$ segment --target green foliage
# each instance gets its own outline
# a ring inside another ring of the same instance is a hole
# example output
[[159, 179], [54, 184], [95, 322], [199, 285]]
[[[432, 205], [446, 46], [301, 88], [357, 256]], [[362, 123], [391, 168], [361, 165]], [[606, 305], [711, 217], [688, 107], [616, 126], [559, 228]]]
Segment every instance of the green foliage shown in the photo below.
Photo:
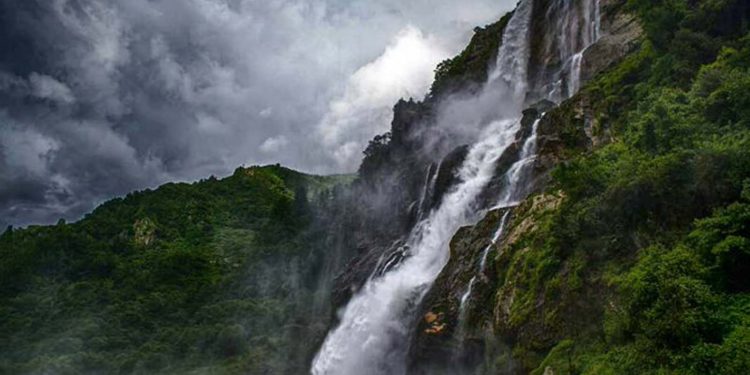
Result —
[[712, 265], [712, 281], [720, 288], [733, 292], [750, 292], [750, 281], [747, 277], [750, 271], [750, 201], [747, 196], [749, 190], [746, 184], [743, 194], [743, 201], [732, 204], [715, 212], [713, 216], [696, 222], [696, 228], [688, 237], [689, 243]]
[[[712, 342], [717, 339], [711, 335], [716, 334], [719, 323], [713, 313], [718, 305], [718, 298], [705, 280], [707, 271], [696, 252], [684, 246], [679, 246], [669, 251], [657, 246], [645, 249], [638, 263], [621, 279], [622, 291], [625, 297], [623, 322], [626, 326], [623, 331], [642, 336], [658, 346], [659, 350], [663, 347], [677, 349], [688, 347], [700, 342]], [[650, 361], [658, 361], [657, 357]]]
[[308, 353], [293, 352], [287, 325], [291, 323], [305, 325], [322, 318], [305, 316], [298, 306], [312, 299], [313, 291], [294, 281], [312, 271], [296, 266], [308, 258], [321, 258], [320, 234], [311, 225], [318, 209], [308, 200], [326, 192], [337, 183], [351, 181], [351, 176], [320, 177], [304, 175], [278, 166], [238, 168], [232, 176], [222, 180], [213, 178], [193, 184], [167, 184], [153, 191], [138, 192], [107, 202], [77, 223], [9, 230], [0, 236], [0, 337], [0, 373], [183, 373], [194, 370], [207, 373], [287, 373], [304, 362]]
[[[547, 365], [562, 373], [717, 374], [750, 373], [748, 330], [750, 319], [750, 175], [750, 62], [749, 7], [743, 1], [630, 0], [627, 6], [639, 16], [649, 38], [638, 51], [585, 87], [581, 93], [597, 115], [598, 131], [608, 131], [610, 142], [591, 152], [573, 156], [554, 171], [552, 188], [565, 196], [558, 210], [537, 222], [535, 230], [520, 241], [519, 265], [533, 261], [538, 276], [519, 279], [516, 300], [537, 305], [517, 310], [511, 320], [516, 327], [529, 327], [542, 317], [557, 317], [547, 332], [523, 339], [519, 349], [545, 351], [547, 358], [530, 366], [543, 374]], [[582, 314], [599, 325], [598, 334], [584, 333], [571, 321]], [[549, 115], [558, 115], [561, 124], [571, 121], [564, 104]], [[568, 305], [585, 297], [586, 305], [571, 309]]]
[[457, 56], [439, 63], [435, 70], [435, 79], [431, 87], [430, 96], [437, 97], [448, 93], [460, 87], [466, 87], [469, 83], [479, 84], [486, 81], [489, 70], [494, 62], [501, 40], [502, 34], [513, 13], [508, 13], [497, 22], [482, 28], [475, 28], [475, 33], [467, 47]]
[[373, 139], [369, 141], [367, 148], [363, 152], [364, 156], [358, 171], [358, 175], [365, 178], [372, 175], [388, 161], [391, 138], [391, 133], [388, 132], [381, 135], [376, 135]]
[[733, 374], [746, 373], [750, 365], [746, 360], [750, 345], [746, 335], [750, 321], [747, 273], [738, 274], [734, 267], [747, 268], [747, 253], [744, 248], [733, 252], [725, 250], [748, 240], [741, 235], [747, 235], [749, 201], [744, 201], [716, 211], [712, 216], [696, 221], [694, 230], [684, 238], [684, 242], [671, 249], [655, 246], [642, 250], [638, 260], [634, 267], [617, 279], [623, 306], [612, 309], [607, 322], [610, 343], [620, 345], [601, 359], [616, 364], [619, 372], [645, 372], [655, 369], [670, 369], [682, 373], [712, 373]]

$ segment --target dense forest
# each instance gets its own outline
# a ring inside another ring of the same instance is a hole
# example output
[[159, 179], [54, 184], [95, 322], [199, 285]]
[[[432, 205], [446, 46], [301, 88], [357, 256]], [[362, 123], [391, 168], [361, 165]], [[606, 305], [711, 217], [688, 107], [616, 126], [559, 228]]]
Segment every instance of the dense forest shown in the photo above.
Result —
[[[558, 210], [543, 219], [537, 231], [524, 240], [539, 253], [524, 266], [535, 293], [544, 293], [553, 299], [593, 298], [599, 305], [592, 306], [591, 316], [602, 316], [593, 332], [559, 341], [539, 366], [542, 371], [548, 364], [568, 373], [616, 373], [743, 374], [750, 370], [750, 130], [750, 13], [746, 1], [648, 1], [630, 0], [625, 6], [637, 15], [647, 35], [640, 48], [612, 70], [594, 80], [578, 95], [593, 107], [599, 127], [593, 130], [607, 142], [592, 152], [574, 156], [553, 171], [554, 182], [549, 190], [564, 197]], [[589, 289], [598, 286], [605, 292]]]
[[347, 176], [319, 177], [301, 174], [278, 166], [238, 168], [232, 176], [220, 180], [212, 178], [191, 184], [168, 184], [152, 191], [137, 192], [105, 203], [78, 222], [6, 230], [0, 238], [0, 271], [2, 288], [0, 298], [0, 373], [189, 373], [254, 373], [305, 372], [305, 330], [326, 330], [315, 325], [316, 317], [299, 314], [313, 304], [315, 285], [310, 285], [315, 267], [300, 264], [322, 258], [321, 228], [312, 225], [318, 207], [330, 199], [336, 185], [345, 186], [352, 179]]

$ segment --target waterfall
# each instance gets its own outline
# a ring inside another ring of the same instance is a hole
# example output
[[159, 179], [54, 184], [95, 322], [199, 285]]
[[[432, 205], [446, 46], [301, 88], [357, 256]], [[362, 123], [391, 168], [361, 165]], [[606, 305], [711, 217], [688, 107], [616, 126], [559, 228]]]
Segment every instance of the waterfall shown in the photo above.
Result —
[[568, 84], [568, 93], [573, 93], [577, 92], [580, 87], [580, 79], [582, 64], [583, 52], [578, 52], [572, 56], [570, 63], [570, 68]]
[[[600, 37], [600, 5], [599, 0], [582, 0], [580, 15], [573, 0], [557, 0], [548, 12], [561, 11], [562, 15], [555, 24], [556, 38], [562, 61], [568, 61], [567, 97], [554, 84], [546, 99], [558, 102], [573, 95], [580, 89], [582, 60], [584, 51]], [[528, 177], [531, 173], [531, 168], [536, 160], [537, 136], [538, 126], [544, 114], [533, 123], [531, 134], [526, 140], [518, 159], [505, 174], [507, 186], [500, 201], [493, 209], [515, 207], [527, 194], [525, 190]], [[477, 279], [476, 274], [470, 280], [460, 299], [459, 312], [459, 324], [464, 325], [467, 305]], [[491, 244], [483, 251], [482, 261], [478, 271], [478, 275], [484, 274], [485, 263]], [[505, 221], [504, 217], [496, 236], [501, 235]], [[579, 22], [583, 23], [583, 28], [576, 27]], [[562, 82], [562, 79], [556, 79], [556, 83]], [[493, 245], [499, 238], [493, 238]], [[461, 342], [464, 337], [457, 337]]]
[[495, 163], [506, 147], [512, 143], [519, 126], [518, 119], [494, 121], [486, 128], [481, 141], [473, 146], [459, 172], [462, 182], [446, 196], [440, 206], [415, 228], [409, 237], [410, 257], [382, 276], [371, 280], [354, 296], [345, 309], [339, 326], [329, 334], [314, 361], [312, 370], [314, 374], [398, 374], [404, 372], [405, 352], [403, 345], [410, 331], [410, 322], [416, 307], [448, 260], [448, 242], [459, 227], [476, 221], [479, 208], [474, 206], [475, 199], [492, 176]]
[[427, 169], [427, 175], [425, 179], [425, 184], [418, 205], [417, 210], [417, 220], [422, 220], [425, 214], [425, 209], [429, 209], [431, 205], [431, 200], [435, 192], [435, 187], [437, 182], [437, 178], [440, 171], [442, 165], [442, 161], [435, 166], [431, 164]]
[[541, 82], [537, 82], [540, 86], [542, 97], [557, 103], [575, 94], [580, 88], [580, 81], [584, 51], [601, 37], [600, 14], [600, 0], [553, 0], [549, 5], [546, 12], [546, 20], [551, 26], [546, 30], [544, 50], [543, 55], [548, 57], [547, 63], [550, 67], [542, 67]]
[[[482, 256], [480, 259], [479, 270], [478, 274], [480, 275], [484, 273], [486, 266], [488, 256], [492, 248], [502, 236], [510, 211], [508, 210], [503, 215], [499, 225], [489, 244], [483, 249]], [[463, 317], [465, 313], [466, 302], [471, 295], [473, 286], [476, 281], [477, 275], [474, 275], [470, 280], [466, 290], [460, 299], [459, 317], [459, 321], [463, 321]]]
[[[409, 335], [413, 332], [414, 317], [422, 300], [448, 261], [450, 240], [461, 226], [476, 223], [486, 211], [479, 203], [478, 198], [495, 173], [496, 163], [505, 150], [513, 143], [521, 127], [520, 114], [529, 92], [528, 73], [532, 11], [534, 0], [521, 0], [505, 29], [495, 66], [479, 95], [462, 103], [465, 108], [473, 108], [481, 130], [457, 173], [458, 183], [449, 190], [435, 209], [421, 213], [420, 220], [405, 239], [398, 263], [380, 259], [386, 266], [374, 273], [339, 313], [340, 323], [329, 332], [313, 361], [311, 370], [314, 375], [335, 374], [350, 375], [404, 374]], [[571, 59], [598, 38], [598, 0], [582, 0], [596, 6], [584, 7], [583, 16], [567, 10], [556, 27], [562, 31], [555, 36], [564, 61], [570, 66]], [[525, 141], [518, 160], [505, 174], [508, 182], [504, 191], [499, 193], [501, 206], [512, 206], [527, 194], [525, 181], [535, 158], [538, 120], [533, 125], [531, 134]], [[567, 92], [557, 94], [568, 96], [578, 89], [580, 68], [568, 71], [565, 86], [561, 86], [563, 69], [558, 72], [556, 78], [543, 84], [567, 88]], [[509, 214], [507, 210], [490, 244], [483, 252], [478, 274], [483, 273], [493, 244], [501, 238]], [[477, 280], [475, 275], [461, 299], [462, 306], [469, 301], [473, 285]], [[556, 0], [557, 6], [571, 7], [572, 0]], [[426, 186], [419, 203], [424, 203], [430, 187]], [[492, 109], [485, 106], [488, 101], [495, 104]], [[433, 185], [428, 172], [426, 183]], [[580, 31], [581, 18], [586, 26]], [[571, 76], [577, 76], [573, 85]]]
[[480, 259], [479, 272], [471, 278], [465, 291], [462, 295], [459, 302], [458, 330], [455, 336], [459, 341], [457, 348], [458, 350], [454, 351], [454, 355], [460, 355], [464, 349], [465, 339], [467, 304], [472, 293], [474, 284], [475, 284], [479, 275], [483, 275], [486, 267], [488, 257], [491, 250], [502, 236], [511, 210], [506, 210], [502, 217], [499, 225], [489, 244], [484, 248]]
[[[499, 203], [491, 209], [511, 208], [517, 205], [519, 200], [525, 195], [523, 188], [525, 184], [527, 175], [530, 174], [530, 167], [536, 159], [537, 139], [537, 132], [539, 123], [544, 114], [535, 121], [532, 127], [532, 132], [526, 140], [519, 155], [519, 159], [509, 168], [505, 175], [508, 182], [506, 186], [505, 191]], [[477, 272], [470, 280], [465, 291], [462, 295], [459, 302], [459, 323], [463, 329], [465, 321], [467, 305], [477, 279], [477, 275], [482, 275], [485, 271], [488, 256], [492, 248], [502, 237], [510, 210], [506, 210], [497, 229], [488, 246], [484, 248]], [[460, 341], [463, 341], [463, 332], [459, 332], [458, 337]]]
[[500, 95], [512, 110], [483, 127], [476, 143], [472, 145], [458, 173], [460, 182], [447, 193], [438, 207], [429, 213], [426, 219], [417, 224], [407, 238], [409, 256], [398, 265], [381, 276], [368, 281], [343, 310], [339, 325], [328, 334], [312, 365], [312, 374], [403, 374], [405, 370], [406, 343], [412, 328], [413, 316], [419, 304], [447, 262], [449, 241], [460, 226], [475, 223], [481, 216], [482, 207], [477, 207], [477, 198], [492, 177], [497, 161], [507, 147], [513, 143], [520, 126], [519, 116], [527, 90], [527, 73], [529, 50], [529, 27], [533, 0], [522, 0], [505, 30], [495, 69], [490, 76], [483, 95]]
[[495, 208], [509, 207], [517, 205], [519, 201], [525, 197], [526, 180], [531, 171], [530, 168], [536, 159], [537, 143], [538, 126], [544, 114], [533, 122], [532, 131], [526, 140], [519, 155], [519, 159], [512, 165], [506, 173], [507, 186], [501, 200]]
[[[553, 87], [546, 99], [554, 101], [559, 101], [575, 94], [580, 88], [582, 60], [584, 51], [600, 37], [600, 0], [581, 0], [580, 13], [576, 7], [576, 2], [571, 0], [558, 0], [548, 9], [548, 19], [552, 11], [562, 12], [555, 25], [556, 39], [560, 56], [562, 61], [568, 61], [569, 70], [568, 75], [567, 97], [562, 97], [560, 91]], [[507, 186], [501, 200], [493, 209], [513, 207], [526, 196], [526, 181], [536, 158], [537, 136], [538, 126], [544, 114], [533, 123], [531, 134], [526, 140], [518, 159], [506, 173]], [[460, 316], [465, 315], [466, 306], [476, 281], [476, 275], [470, 281], [460, 300]], [[484, 272], [484, 263], [479, 270], [480, 274]], [[578, 23], [583, 23], [583, 28], [578, 28]], [[485, 253], [482, 264], [487, 259]], [[502, 227], [498, 230], [501, 234]]]
[[[564, 58], [568, 60], [569, 71], [568, 74], [568, 96], [574, 95], [580, 88], [580, 84], [583, 54], [587, 48], [599, 39], [600, 35], [600, 0], [582, 0], [582, 14], [581, 18], [584, 27], [580, 30], [571, 30], [567, 33], [575, 33], [579, 32], [582, 34], [580, 40], [577, 45], [566, 46]], [[571, 56], [571, 51], [576, 51]], [[571, 11], [567, 14], [574, 14]]]
[[[568, 86], [567, 96], [569, 97], [575, 94], [580, 88], [581, 73], [583, 57], [585, 50], [599, 39], [600, 35], [600, 0], [582, 0], [580, 10], [570, 9], [564, 18], [575, 17], [582, 27], [560, 31], [567, 35], [581, 35], [573, 43], [569, 43], [561, 49], [561, 57], [568, 67], [567, 88]], [[569, 5], [575, 3], [568, 0]]]

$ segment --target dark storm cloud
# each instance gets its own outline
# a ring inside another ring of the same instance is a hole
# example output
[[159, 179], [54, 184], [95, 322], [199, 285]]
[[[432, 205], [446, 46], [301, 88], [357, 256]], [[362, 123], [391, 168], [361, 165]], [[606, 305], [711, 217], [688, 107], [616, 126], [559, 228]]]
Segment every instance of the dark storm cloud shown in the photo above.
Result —
[[9, 0], [0, 3], [0, 224], [48, 223], [62, 216], [72, 220], [106, 198], [173, 180], [192, 180], [213, 174], [225, 175], [239, 165], [278, 162], [303, 170], [322, 173], [353, 170], [366, 140], [387, 128], [387, 110], [398, 96], [422, 95], [435, 62], [459, 50], [474, 25], [490, 22], [511, 5], [509, 1], [481, 0], [400, 1], [314, 0], [193, 0], [183, 1]]

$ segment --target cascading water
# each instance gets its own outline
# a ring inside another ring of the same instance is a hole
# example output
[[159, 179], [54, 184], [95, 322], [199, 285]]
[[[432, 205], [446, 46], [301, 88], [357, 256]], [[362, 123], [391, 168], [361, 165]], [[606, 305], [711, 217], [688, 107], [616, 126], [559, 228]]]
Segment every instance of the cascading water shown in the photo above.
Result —
[[[458, 173], [459, 182], [445, 195], [437, 208], [426, 213], [407, 237], [403, 258], [369, 279], [341, 312], [339, 325], [329, 333], [313, 362], [311, 371], [314, 375], [333, 374], [405, 374], [408, 336], [413, 330], [413, 317], [421, 301], [447, 262], [449, 257], [448, 243], [459, 227], [476, 222], [485, 211], [485, 207], [478, 207], [478, 197], [493, 176], [498, 159], [513, 142], [520, 129], [520, 113], [529, 90], [528, 78], [531, 20], [534, 0], [521, 0], [504, 32], [495, 68], [491, 73], [483, 91], [475, 100], [477, 111], [486, 111], [484, 118], [488, 117], [496, 119], [483, 127], [477, 142], [472, 145]], [[501, 197], [500, 205], [509, 206], [521, 199], [527, 192], [519, 186], [533, 160], [536, 150], [537, 121], [516, 162], [507, 173], [508, 183]], [[598, 20], [590, 37], [583, 37], [583, 46], [567, 49], [571, 45], [568, 39], [580, 40], [577, 33], [574, 38], [567, 38], [571, 29], [578, 29], [569, 18], [561, 22], [565, 29], [562, 42], [565, 47], [565, 61], [569, 60], [598, 37]], [[493, 243], [501, 238], [508, 215], [507, 211], [493, 239]], [[479, 272], [483, 272], [492, 244], [483, 251]], [[486, 108], [480, 103], [486, 103], [489, 98], [496, 100], [501, 111]], [[469, 300], [472, 281], [462, 299], [462, 304]], [[582, 0], [597, 4], [593, 13], [598, 16], [598, 0]], [[579, 88], [577, 83], [568, 89], [567, 96]], [[570, 76], [581, 72], [569, 72], [568, 82], [573, 80]], [[567, 4], [572, 0], [555, 0]], [[591, 24], [591, 18], [586, 18], [586, 25]], [[431, 184], [428, 172], [427, 184]]]
[[530, 168], [536, 159], [537, 143], [538, 126], [543, 115], [533, 123], [531, 135], [525, 141], [518, 159], [506, 173], [506, 178], [508, 183], [504, 193], [499, 203], [496, 208], [515, 206], [519, 201], [525, 197], [525, 183], [530, 171]]
[[312, 374], [400, 374], [405, 372], [406, 339], [411, 331], [412, 317], [418, 305], [448, 260], [448, 243], [459, 227], [477, 221], [483, 208], [476, 206], [477, 198], [493, 175], [496, 162], [507, 147], [513, 143], [520, 126], [519, 116], [526, 92], [529, 40], [532, 0], [522, 0], [505, 30], [495, 69], [484, 91], [497, 91], [512, 111], [485, 126], [476, 142], [470, 149], [458, 173], [460, 182], [447, 193], [440, 205], [412, 230], [407, 241], [410, 254], [402, 263], [380, 277], [369, 280], [351, 300], [343, 311], [339, 325], [328, 334], [312, 365]]
[[[586, 49], [600, 38], [601, 34], [600, 19], [600, 0], [552, 0], [549, 5], [546, 12], [546, 20], [551, 26], [547, 31], [544, 55], [549, 57], [547, 62], [551, 67], [543, 67], [543, 81], [538, 83], [544, 94], [540, 96], [558, 103], [574, 94], [580, 89], [583, 55]], [[556, 59], [551, 58], [556, 55]]]
[[431, 206], [426, 202], [429, 202], [435, 192], [435, 187], [442, 163], [443, 162], [439, 162], [433, 169], [433, 165], [428, 166], [426, 179], [424, 188], [419, 201], [417, 209], [417, 219], [422, 220], [424, 216], [425, 212]]
[[[600, 0], [584, 0], [580, 2], [580, 8], [576, 8], [576, 2], [572, 0], [556, 0], [548, 10], [548, 17], [553, 11], [561, 12], [555, 27], [556, 33], [556, 40], [561, 61], [566, 61], [569, 68], [567, 74], [568, 83], [566, 96], [553, 88], [545, 99], [558, 102], [575, 94], [580, 88], [583, 52], [600, 37]], [[526, 196], [524, 191], [525, 181], [536, 158], [537, 138], [538, 125], [544, 114], [533, 123], [532, 132], [525, 142], [519, 158], [506, 173], [508, 183], [503, 196], [498, 205], [493, 209], [513, 207]], [[471, 294], [477, 276], [473, 276], [460, 300], [460, 321], [463, 322], [467, 303]], [[480, 274], [484, 272], [484, 263], [479, 270]], [[482, 255], [486, 259], [486, 250], [493, 246], [489, 246]], [[583, 24], [582, 28], [578, 26], [579, 22]], [[498, 231], [502, 234], [502, 226]]]
[[[428, 165], [424, 184], [420, 198], [417, 204], [417, 217], [421, 219], [424, 203], [428, 196], [431, 184], [432, 176], [433, 174], [432, 165]], [[437, 174], [435, 172], [435, 177]]]
[[562, 40], [561, 47], [559, 51], [561, 59], [568, 66], [567, 79], [567, 97], [574, 95], [580, 88], [580, 81], [583, 58], [583, 54], [588, 47], [598, 40], [600, 36], [600, 0], [584, 0], [580, 2], [580, 8], [575, 8], [575, 1], [567, 0], [563, 0], [569, 9], [565, 12], [563, 18], [567, 19], [572, 18], [565, 27], [560, 29], [560, 35], [570, 35], [576, 37]]
[[[503, 216], [497, 230], [496, 231], [487, 247], [483, 250], [481, 260], [480, 258], [479, 270], [478, 274], [483, 274], [486, 267], [487, 258], [492, 248], [502, 236], [510, 211], [506, 211]], [[470, 280], [466, 290], [462, 295], [460, 301], [460, 310], [459, 321], [463, 321], [462, 318], [465, 312], [465, 307], [469, 297], [471, 296], [473, 286], [477, 279], [477, 275], [474, 275]]]
[[[504, 194], [499, 203], [491, 209], [509, 208], [517, 205], [520, 199], [523, 194], [521, 186], [525, 176], [529, 170], [528, 166], [535, 160], [537, 139], [537, 129], [541, 118], [534, 122], [531, 135], [526, 139], [518, 160], [508, 170], [505, 177], [508, 181]], [[501, 220], [501, 222], [490, 243], [483, 251], [479, 266], [478, 274], [483, 274], [486, 267], [487, 258], [491, 249], [501, 237], [510, 211], [506, 211]], [[473, 286], [476, 281], [477, 276], [475, 274], [470, 281], [465, 292], [460, 299], [460, 316], [464, 315], [467, 301], [471, 294]]]
[[465, 292], [461, 296], [460, 300], [458, 320], [459, 324], [456, 336], [459, 342], [457, 349], [454, 353], [454, 355], [460, 355], [464, 349], [464, 340], [466, 325], [466, 307], [473, 290], [473, 287], [476, 282], [479, 275], [483, 275], [486, 267], [488, 257], [491, 250], [502, 236], [511, 210], [507, 210], [502, 217], [499, 225], [489, 244], [484, 248], [480, 259], [479, 270], [470, 280]]
[[444, 198], [442, 204], [414, 229], [408, 241], [412, 254], [399, 265], [379, 278], [375, 278], [366, 283], [358, 294], [354, 296], [345, 309], [339, 326], [329, 334], [315, 360], [312, 367], [313, 374], [398, 374], [404, 372], [405, 351], [402, 346], [411, 329], [410, 318], [418, 304], [448, 260], [448, 242], [458, 228], [476, 220], [479, 208], [473, 205], [475, 199], [492, 176], [494, 164], [507, 146], [511, 144], [518, 129], [518, 120], [512, 119], [493, 122], [487, 127], [481, 141], [473, 146], [459, 172], [462, 182]]
[[580, 86], [580, 77], [581, 73], [583, 56], [583, 52], [579, 52], [574, 54], [570, 60], [570, 69], [568, 83], [568, 93], [571, 94], [577, 92]]
[[[534, 122], [531, 133], [524, 143], [518, 159], [508, 170], [505, 175], [508, 182], [506, 186], [505, 191], [499, 203], [493, 209], [510, 208], [516, 206], [518, 202], [525, 194], [522, 186], [531, 168], [529, 168], [536, 158], [537, 142], [537, 131], [541, 117]], [[459, 302], [459, 322], [461, 329], [458, 335], [459, 341], [463, 341], [463, 327], [465, 323], [467, 305], [478, 276], [484, 274], [486, 267], [487, 258], [492, 248], [502, 236], [511, 210], [506, 210], [502, 218], [499, 226], [492, 238], [490, 244], [483, 250], [477, 273], [470, 280], [465, 291], [462, 295]]]

